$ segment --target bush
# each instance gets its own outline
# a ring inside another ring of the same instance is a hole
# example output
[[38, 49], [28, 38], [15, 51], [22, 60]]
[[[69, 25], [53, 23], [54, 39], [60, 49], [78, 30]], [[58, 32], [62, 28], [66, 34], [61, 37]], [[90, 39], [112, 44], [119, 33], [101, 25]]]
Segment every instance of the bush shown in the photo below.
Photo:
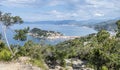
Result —
[[32, 63], [32, 64], [41, 68], [44, 70], [47, 70], [47, 67], [46, 67], [44, 62], [41, 58], [40, 60], [36, 59], [33, 59], [29, 61]]
[[61, 66], [64, 67], [66, 67], [66, 63], [65, 60], [62, 60], [61, 62]]
[[0, 52], [1, 50], [6, 48], [5, 45], [5, 43], [4, 42], [0, 40]]
[[107, 70], [109, 69], [105, 66], [102, 66], [102, 70]]
[[8, 61], [11, 60], [11, 52], [9, 50], [5, 49], [4, 49], [0, 51], [0, 60], [4, 61]]

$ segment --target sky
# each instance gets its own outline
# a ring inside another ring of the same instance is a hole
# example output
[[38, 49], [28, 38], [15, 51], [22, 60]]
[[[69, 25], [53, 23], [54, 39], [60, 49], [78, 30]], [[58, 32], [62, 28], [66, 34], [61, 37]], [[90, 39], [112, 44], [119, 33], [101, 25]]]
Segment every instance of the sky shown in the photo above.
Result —
[[13, 14], [13, 15], [17, 15], [23, 18], [24, 21], [38, 21], [55, 20], [81, 20], [98, 19], [111, 19], [120, 17], [120, 0], [0, 0], [0, 11], [5, 12], [9, 12]]

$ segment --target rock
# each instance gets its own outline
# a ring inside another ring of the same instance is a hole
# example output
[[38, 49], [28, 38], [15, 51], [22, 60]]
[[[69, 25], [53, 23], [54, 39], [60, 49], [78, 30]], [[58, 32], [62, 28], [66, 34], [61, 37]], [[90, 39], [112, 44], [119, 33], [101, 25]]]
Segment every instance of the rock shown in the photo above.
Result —
[[55, 68], [56, 70], [60, 70], [61, 68], [61, 66], [56, 66]]
[[66, 67], [67, 67], [71, 68], [67, 70], [93, 70], [95, 69], [87, 68], [86, 65], [87, 62], [86, 61], [82, 61], [78, 59], [74, 58], [70, 59], [65, 59], [66, 63]]
[[38, 67], [32, 66], [27, 64], [23, 64], [18, 62], [11, 62], [7, 63], [1, 62], [0, 65], [0, 70], [42, 70]]
[[66, 69], [68, 70], [72, 70], [74, 69], [70, 66], [66, 66]]
[[19, 57], [18, 60], [20, 62], [26, 63], [28, 61], [32, 59], [28, 57]]

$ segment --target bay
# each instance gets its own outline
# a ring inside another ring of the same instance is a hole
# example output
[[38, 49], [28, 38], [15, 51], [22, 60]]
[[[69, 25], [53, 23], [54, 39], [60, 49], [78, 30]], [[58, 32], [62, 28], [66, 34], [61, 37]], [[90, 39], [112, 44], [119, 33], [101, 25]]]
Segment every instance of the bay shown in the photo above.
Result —
[[[7, 35], [8, 39], [11, 44], [17, 44], [17, 41], [14, 40], [13, 37], [15, 33], [14, 32], [15, 29], [22, 29], [26, 27], [30, 27], [30, 29], [37, 28], [39, 28], [45, 30], [49, 30], [53, 31], [60, 32], [66, 36], [84, 36], [92, 33], [96, 33], [97, 31], [94, 30], [94, 29], [82, 26], [82, 27], [74, 25], [62, 25], [58, 24], [60, 25], [52, 24], [50, 24], [46, 23], [48, 24], [44, 23], [46, 24], [42, 23], [44, 24], [39, 23], [41, 24], [37, 23], [24, 23], [22, 24], [18, 25], [20, 24], [18, 24], [11, 26], [10, 29], [7, 29]], [[45, 43], [55, 45], [53, 44], [57, 44], [57, 43], [65, 41], [65, 39], [56, 39], [54, 40], [45, 40]], [[35, 38], [31, 36], [28, 36], [28, 40], [31, 40], [37, 43], [40, 43], [41, 41], [41, 39]], [[2, 32], [1, 27], [0, 28], [0, 32]], [[24, 42], [21, 42], [22, 45]]]

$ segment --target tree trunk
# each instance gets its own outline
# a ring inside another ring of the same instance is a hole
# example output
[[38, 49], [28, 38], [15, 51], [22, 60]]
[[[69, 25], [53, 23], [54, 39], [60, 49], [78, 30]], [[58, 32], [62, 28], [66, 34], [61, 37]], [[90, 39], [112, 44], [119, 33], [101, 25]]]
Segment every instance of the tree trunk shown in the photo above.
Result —
[[14, 54], [15, 56], [18, 51], [19, 46], [20, 44], [19, 45], [20, 41], [19, 40], [16, 48], [14, 52]]
[[14, 54], [11, 48], [7, 38], [6, 31], [6, 26], [3, 26], [2, 24], [2, 26], [4, 37], [6, 41], [8, 47], [12, 55], [14, 56]]

